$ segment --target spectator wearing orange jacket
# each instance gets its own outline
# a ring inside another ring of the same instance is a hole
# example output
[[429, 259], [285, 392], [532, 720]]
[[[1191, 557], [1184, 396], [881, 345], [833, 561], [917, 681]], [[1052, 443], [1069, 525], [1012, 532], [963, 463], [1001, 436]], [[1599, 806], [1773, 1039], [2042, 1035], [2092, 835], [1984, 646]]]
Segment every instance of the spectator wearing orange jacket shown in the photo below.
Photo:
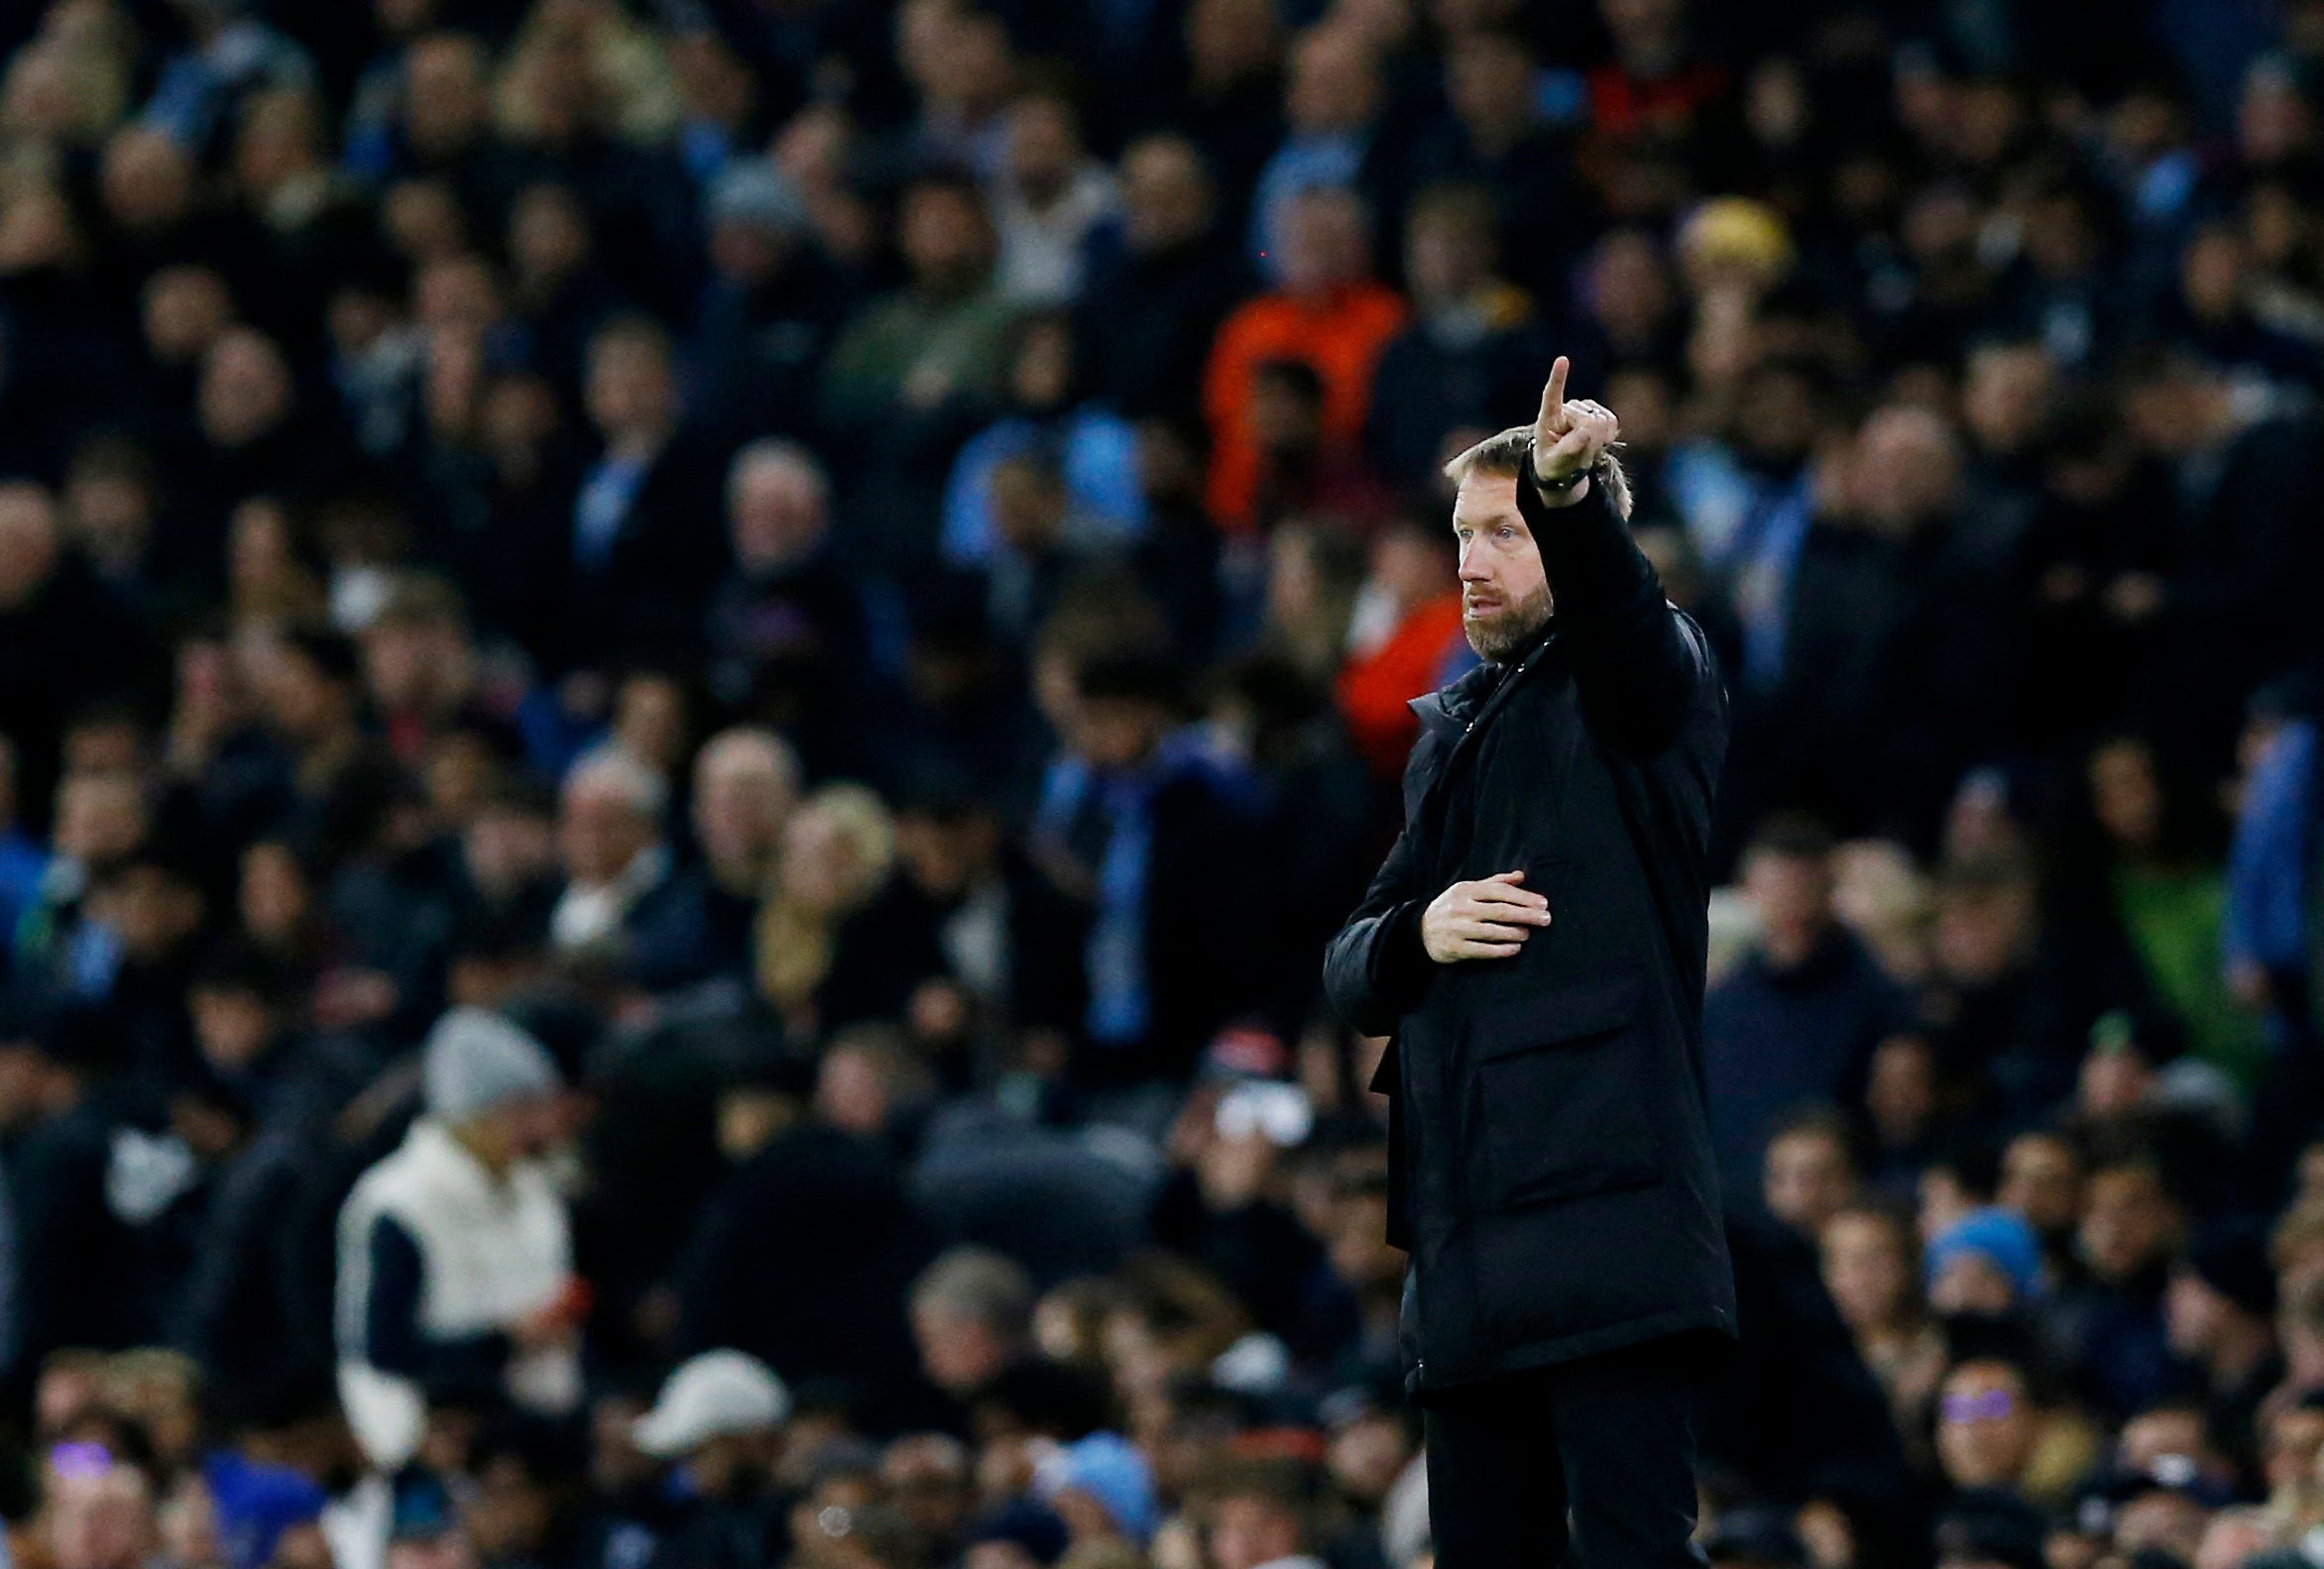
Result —
[[1443, 684], [1449, 658], [1462, 638], [1462, 604], [1457, 587], [1448, 588], [1449, 536], [1409, 517], [1384, 531], [1372, 547], [1370, 573], [1359, 595], [1348, 638], [1348, 656], [1336, 682], [1337, 703], [1349, 734], [1375, 774], [1392, 780], [1402, 772], [1420, 724], [1407, 704]]
[[1360, 196], [1344, 189], [1315, 189], [1290, 198], [1283, 225], [1282, 289], [1246, 303], [1227, 318], [1215, 345], [1205, 378], [1204, 410], [1215, 442], [1207, 492], [1211, 510], [1223, 528], [1239, 532], [1252, 528], [1259, 459], [1247, 418], [1253, 375], [1266, 362], [1293, 358], [1313, 365], [1325, 385], [1325, 437], [1335, 443], [1354, 443], [1365, 423], [1372, 373], [1383, 346], [1403, 325], [1407, 310], [1397, 293], [1370, 277], [1368, 222]]

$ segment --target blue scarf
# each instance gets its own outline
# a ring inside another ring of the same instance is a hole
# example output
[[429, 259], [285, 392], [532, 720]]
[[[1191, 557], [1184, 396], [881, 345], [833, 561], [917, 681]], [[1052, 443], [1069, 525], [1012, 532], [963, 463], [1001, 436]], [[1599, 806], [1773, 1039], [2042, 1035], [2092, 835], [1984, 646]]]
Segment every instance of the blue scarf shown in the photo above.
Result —
[[1130, 773], [1097, 774], [1080, 758], [1065, 756], [1052, 763], [1045, 777], [1035, 826], [1037, 833], [1062, 844], [1094, 796], [1107, 831], [1098, 869], [1096, 917], [1084, 951], [1090, 992], [1084, 1027], [1093, 1043], [1114, 1049], [1140, 1044], [1149, 1030], [1151, 1014], [1146, 968], [1146, 897], [1152, 846], [1152, 801], [1167, 773], [1161, 757]]

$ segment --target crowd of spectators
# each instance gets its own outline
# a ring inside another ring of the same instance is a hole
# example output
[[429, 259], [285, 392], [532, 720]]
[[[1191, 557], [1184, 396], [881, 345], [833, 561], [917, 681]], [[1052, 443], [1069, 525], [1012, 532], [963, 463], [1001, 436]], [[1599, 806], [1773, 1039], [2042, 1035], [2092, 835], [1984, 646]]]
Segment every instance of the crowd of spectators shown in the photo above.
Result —
[[1714, 1564], [1772, 1569], [2228, 1569], [2324, 1564], [2324, 1070], [2314, 1020], [2324, 561], [2324, 4], [2303, 0], [24, 0], [0, 8], [0, 1500], [12, 1560], [41, 1569], [1417, 1569], [1430, 1559], [1415, 1421], [1402, 1397], [1377, 1055], [1318, 1006], [1319, 955], [1393, 834], [1411, 700], [1465, 667], [1440, 462], [1533, 409], [1552, 355], [1621, 416], [1642, 543], [1718, 650], [1734, 703], [1705, 1049], [1744, 1325], [1706, 1423], [1705, 1542]]

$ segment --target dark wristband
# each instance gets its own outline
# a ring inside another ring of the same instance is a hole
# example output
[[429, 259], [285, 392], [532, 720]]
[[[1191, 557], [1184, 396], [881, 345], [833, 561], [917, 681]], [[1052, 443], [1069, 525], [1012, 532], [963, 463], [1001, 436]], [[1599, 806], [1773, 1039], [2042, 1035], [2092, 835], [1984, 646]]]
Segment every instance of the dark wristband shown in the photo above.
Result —
[[1539, 492], [1549, 497], [1561, 497], [1574, 490], [1594, 473], [1594, 465], [1570, 473], [1557, 480], [1544, 480], [1540, 478], [1534, 461], [1536, 445], [1530, 442], [1525, 452], [1524, 469], [1526, 476]]

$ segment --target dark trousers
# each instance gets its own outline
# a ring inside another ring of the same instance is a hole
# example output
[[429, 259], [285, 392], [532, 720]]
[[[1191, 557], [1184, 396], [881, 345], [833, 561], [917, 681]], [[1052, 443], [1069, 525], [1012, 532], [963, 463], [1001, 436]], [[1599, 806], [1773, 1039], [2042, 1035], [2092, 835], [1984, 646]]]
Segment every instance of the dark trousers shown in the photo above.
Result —
[[1622, 1350], [1431, 1394], [1424, 1409], [1432, 1531], [1438, 1569], [1687, 1569], [1706, 1562], [1691, 1540], [1696, 1518], [1695, 1459], [1698, 1405], [1709, 1368], [1707, 1351], [1692, 1337], [1658, 1339]]

